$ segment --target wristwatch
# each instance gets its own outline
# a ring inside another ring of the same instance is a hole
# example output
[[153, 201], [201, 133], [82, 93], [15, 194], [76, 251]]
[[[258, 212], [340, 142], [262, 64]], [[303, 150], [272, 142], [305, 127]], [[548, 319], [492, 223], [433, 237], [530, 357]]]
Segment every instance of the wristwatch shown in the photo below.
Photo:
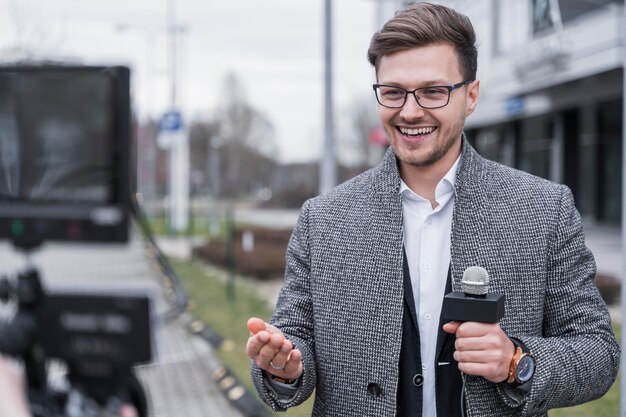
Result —
[[511, 340], [515, 347], [515, 352], [510, 364], [507, 382], [511, 387], [516, 388], [532, 379], [534, 374], [536, 365], [535, 360], [532, 354], [523, 343], [515, 339], [511, 338]]
[[298, 379], [292, 380], [288, 379], [279, 377], [272, 374], [264, 371], [264, 374], [270, 379], [277, 382], [289, 385], [291, 385], [298, 381], [296, 380]]

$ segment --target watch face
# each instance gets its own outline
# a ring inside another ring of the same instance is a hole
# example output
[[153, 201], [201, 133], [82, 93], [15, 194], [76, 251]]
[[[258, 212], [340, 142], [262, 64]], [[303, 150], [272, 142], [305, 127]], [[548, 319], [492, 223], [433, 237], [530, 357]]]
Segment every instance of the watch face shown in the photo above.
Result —
[[527, 382], [533, 376], [535, 369], [535, 362], [533, 357], [529, 355], [525, 355], [520, 358], [518, 363], [516, 375], [518, 380], [522, 383]]

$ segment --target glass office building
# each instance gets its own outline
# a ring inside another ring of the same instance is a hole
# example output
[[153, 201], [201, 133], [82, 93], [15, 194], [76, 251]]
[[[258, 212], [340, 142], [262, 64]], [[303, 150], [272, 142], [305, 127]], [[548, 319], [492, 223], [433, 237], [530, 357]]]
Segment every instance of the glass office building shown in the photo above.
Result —
[[[456, 8], [470, 17], [476, 30], [479, 50], [478, 77], [481, 83], [480, 98], [476, 111], [466, 120], [466, 132], [470, 140], [482, 155], [505, 164], [569, 186], [573, 191], [577, 206], [587, 221], [610, 225], [619, 225], [621, 215], [623, 66], [626, 56], [626, 23], [623, 0], [428, 0]], [[379, 23], [384, 22], [396, 10], [418, 1], [378, 0]]]
[[619, 224], [621, 214], [622, 124], [622, 105], [624, 52], [624, 1], [597, 0], [485, 0], [469, 4], [465, 2], [447, 2], [460, 8], [473, 19], [479, 39], [479, 78], [481, 82], [481, 96], [477, 110], [467, 121], [466, 128], [471, 140], [483, 155], [506, 164], [567, 185], [572, 189], [579, 209], [587, 220], [610, 224]]

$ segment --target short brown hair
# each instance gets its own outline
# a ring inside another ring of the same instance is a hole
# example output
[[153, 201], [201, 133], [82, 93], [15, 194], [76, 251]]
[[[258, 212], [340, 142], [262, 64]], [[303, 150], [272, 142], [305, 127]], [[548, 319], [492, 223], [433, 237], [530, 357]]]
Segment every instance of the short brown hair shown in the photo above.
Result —
[[429, 3], [418, 3], [396, 13], [394, 17], [385, 24], [382, 29], [373, 35], [368, 52], [368, 60], [377, 70], [380, 59], [384, 56], [397, 51], [420, 47], [439, 42], [446, 42], [452, 44], [456, 51], [461, 73], [466, 81], [476, 79], [477, 59], [476, 36], [472, 25], [468, 17], [448, 7]]

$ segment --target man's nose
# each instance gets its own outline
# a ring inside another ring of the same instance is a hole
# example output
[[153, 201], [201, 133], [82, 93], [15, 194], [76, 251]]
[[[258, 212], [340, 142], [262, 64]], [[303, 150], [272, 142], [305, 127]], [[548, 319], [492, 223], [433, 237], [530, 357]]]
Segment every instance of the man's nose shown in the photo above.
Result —
[[415, 94], [408, 94], [405, 104], [402, 108], [401, 113], [402, 117], [409, 119], [424, 116], [425, 111], [418, 103]]

